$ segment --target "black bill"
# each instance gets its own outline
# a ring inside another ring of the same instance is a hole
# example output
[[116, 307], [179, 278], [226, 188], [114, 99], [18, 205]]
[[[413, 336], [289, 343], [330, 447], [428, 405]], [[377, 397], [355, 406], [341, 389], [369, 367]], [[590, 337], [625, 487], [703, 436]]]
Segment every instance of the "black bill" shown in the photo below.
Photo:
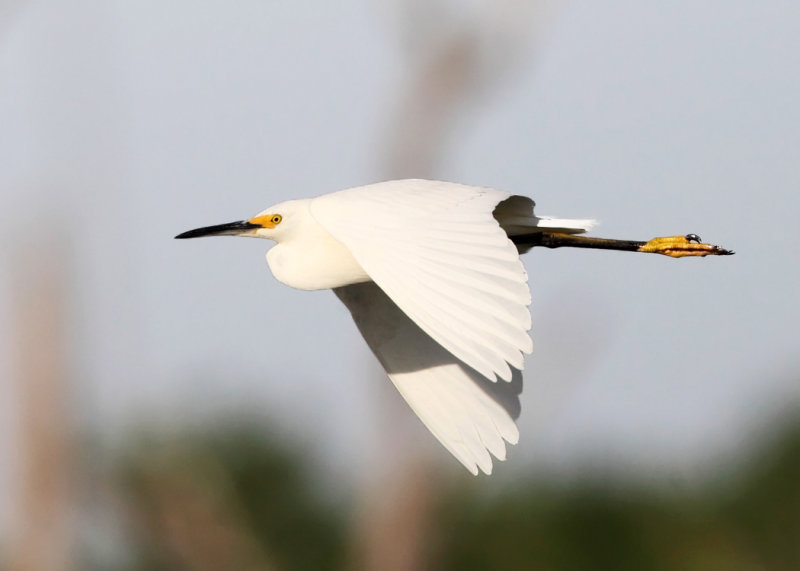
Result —
[[174, 237], [177, 239], [185, 239], [209, 236], [236, 235], [243, 233], [250, 230], [261, 228], [262, 226], [245, 221], [238, 221], [229, 223], [210, 226], [189, 230]]

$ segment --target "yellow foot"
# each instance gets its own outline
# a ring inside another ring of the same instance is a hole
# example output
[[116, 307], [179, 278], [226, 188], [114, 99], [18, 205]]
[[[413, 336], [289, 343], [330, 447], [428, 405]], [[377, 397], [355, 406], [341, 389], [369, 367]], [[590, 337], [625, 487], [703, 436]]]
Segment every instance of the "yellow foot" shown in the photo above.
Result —
[[640, 247], [637, 251], [651, 253], [656, 253], [676, 258], [690, 256], [703, 257], [709, 255], [731, 255], [735, 252], [713, 245], [702, 243], [700, 238], [694, 233], [682, 236], [658, 237], [650, 240]]

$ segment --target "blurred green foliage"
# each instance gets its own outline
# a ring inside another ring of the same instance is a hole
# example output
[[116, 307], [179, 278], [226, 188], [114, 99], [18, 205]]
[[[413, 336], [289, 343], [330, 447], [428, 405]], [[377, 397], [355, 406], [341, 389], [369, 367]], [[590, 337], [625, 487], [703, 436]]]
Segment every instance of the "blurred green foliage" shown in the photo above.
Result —
[[[594, 570], [800, 570], [800, 427], [789, 431], [736, 470], [720, 475], [714, 484], [680, 494], [604, 485], [597, 479], [568, 486], [527, 479], [490, 498], [481, 493], [480, 480], [444, 490], [430, 529], [437, 530], [430, 539], [431, 569], [474, 570]], [[280, 446], [265, 437], [270, 432], [260, 425], [242, 425], [161, 440], [145, 439], [132, 446], [120, 464], [119, 481], [134, 539], [134, 569], [257, 569], [318, 570], [345, 568], [353, 537], [351, 515], [331, 507], [335, 502], [316, 493], [311, 467], [301, 459], [308, 454], [288, 443]]]
[[314, 571], [340, 568], [345, 534], [341, 516], [330, 501], [316, 493], [311, 479], [312, 471], [303, 461], [304, 455], [301, 447], [282, 445], [268, 437], [270, 431], [264, 425], [243, 423], [236, 425], [224, 424], [178, 434], [141, 436], [129, 446], [118, 466], [116, 479], [134, 542], [134, 570], [183, 569], [290, 569]]
[[694, 492], [676, 495], [657, 490], [624, 492], [618, 485], [611, 489], [590, 481], [567, 488], [526, 482], [504, 492], [499, 499], [478, 502], [466, 493], [449, 498], [442, 524], [444, 535], [439, 568], [465, 570], [516, 570], [520, 569], [563, 570], [609, 569], [618, 570], [800, 570], [800, 431], [799, 427], [791, 430], [733, 474], [720, 474], [715, 485], [709, 484]]

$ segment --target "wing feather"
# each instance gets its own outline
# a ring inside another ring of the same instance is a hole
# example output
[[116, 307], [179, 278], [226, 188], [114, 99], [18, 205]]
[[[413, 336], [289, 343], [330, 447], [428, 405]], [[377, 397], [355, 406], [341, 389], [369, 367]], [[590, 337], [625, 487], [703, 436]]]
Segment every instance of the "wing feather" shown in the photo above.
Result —
[[492, 381], [512, 378], [511, 365], [521, 369], [524, 354], [532, 350], [529, 334], [530, 316], [527, 306], [530, 302], [527, 278], [516, 248], [493, 216], [494, 207], [511, 195], [501, 191], [433, 181], [405, 180], [354, 188], [318, 197], [311, 202], [311, 212], [320, 224], [337, 240], [346, 246], [368, 275], [422, 330], [456, 357]]
[[475, 474], [480, 470], [488, 474], [492, 471], [492, 455], [501, 460], [506, 459], [506, 442], [513, 444], [518, 441], [519, 434], [514, 421], [519, 412], [519, 395], [522, 383], [520, 371], [515, 371], [511, 383], [493, 383], [457, 358], [429, 336], [399, 308], [376, 283], [367, 282], [334, 289], [335, 293], [349, 309], [361, 333], [400, 393], [430, 431], [468, 470]]

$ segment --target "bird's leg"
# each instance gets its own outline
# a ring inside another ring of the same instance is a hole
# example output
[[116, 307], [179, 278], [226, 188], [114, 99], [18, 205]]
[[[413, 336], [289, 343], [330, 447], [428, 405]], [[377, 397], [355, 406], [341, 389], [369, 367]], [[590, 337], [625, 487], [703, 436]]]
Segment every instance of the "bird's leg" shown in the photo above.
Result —
[[699, 237], [695, 233], [681, 236], [659, 237], [646, 241], [636, 241], [609, 239], [562, 233], [537, 232], [529, 234], [509, 237], [514, 243], [529, 246], [541, 246], [549, 248], [568, 247], [629, 251], [648, 253], [656, 253], [676, 258], [690, 256], [701, 257], [709, 255], [730, 255], [734, 252], [715, 245], [702, 243]]

